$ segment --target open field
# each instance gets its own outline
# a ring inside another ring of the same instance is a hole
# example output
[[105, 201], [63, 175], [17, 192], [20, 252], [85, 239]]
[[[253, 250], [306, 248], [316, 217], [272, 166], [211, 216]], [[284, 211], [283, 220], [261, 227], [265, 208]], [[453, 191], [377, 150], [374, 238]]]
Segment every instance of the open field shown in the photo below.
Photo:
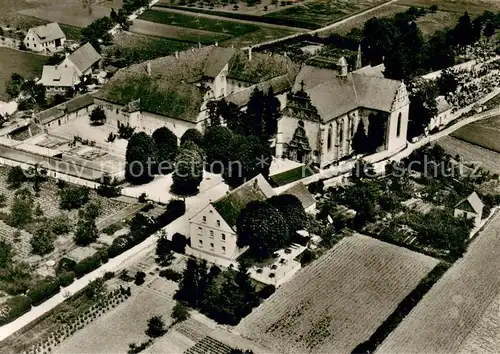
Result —
[[281, 353], [349, 353], [359, 344], [369, 338], [398, 305], [438, 263], [435, 259], [361, 235], [356, 235], [345, 238], [318, 260], [300, 271], [292, 280], [281, 287], [271, 297], [240, 323], [236, 330], [243, 335], [265, 345], [272, 346]]
[[[17, 15], [33, 17], [50, 22], [56, 22], [77, 27], [85, 27], [94, 20], [109, 15], [112, 7], [96, 4], [92, 4], [90, 11], [88, 5], [84, 5], [81, 0], [54, 0], [50, 1], [46, 0], [41, 0], [39, 1], [34, 1], [35, 7], [31, 4], [23, 7], [18, 5]], [[31, 3], [27, 0], [22, 0], [21, 3]]]
[[0, 100], [9, 99], [5, 92], [6, 85], [8, 81], [13, 73], [18, 73], [26, 77], [30, 77], [32, 78], [41, 76], [43, 66], [47, 60], [46, 56], [39, 55], [3, 47], [0, 47]]
[[[489, 351], [476, 348], [472, 351], [468, 351], [475, 343], [485, 343], [498, 340], [498, 312], [493, 312], [496, 305], [492, 303], [500, 295], [500, 264], [497, 259], [500, 251], [500, 214], [497, 214], [471, 244], [466, 254], [452, 266], [425, 296], [422, 300], [382, 344], [376, 352], [381, 354], [412, 353], [455, 353], [459, 351], [464, 340], [462, 348], [464, 352], [488, 353]], [[493, 321], [490, 328], [485, 328], [485, 321]], [[491, 353], [498, 352], [498, 347], [494, 347]]]
[[136, 19], [133, 23], [129, 30], [134, 33], [151, 36], [162, 38], [172, 39], [180, 41], [191, 42], [195, 43], [199, 42], [203, 44], [213, 44], [216, 42], [221, 42], [232, 37], [227, 34], [206, 31], [180, 27], [168, 25]]
[[250, 32], [244, 35], [232, 38], [223, 42], [222, 45], [225, 46], [244, 47], [268, 41], [275, 39], [285, 37], [297, 33], [295, 31], [278, 28], [262, 27], [256, 31]]
[[343, 17], [362, 10], [371, 7], [384, 3], [387, 0], [358, 0], [354, 1], [344, 0], [330, 0], [324, 1], [319, 0], [315, 1], [305, 2], [297, 6], [283, 9], [264, 16], [275, 18], [285, 18], [314, 23], [320, 27], [321, 27], [331, 23]]
[[436, 142], [445, 149], [444, 150], [452, 156], [460, 155], [464, 163], [469, 164], [474, 164], [474, 165], [495, 173], [500, 173], [500, 154], [496, 152], [480, 147], [459, 139], [449, 136], [444, 136]]
[[452, 12], [458, 12], [462, 14], [466, 11], [474, 15], [478, 15], [482, 13], [486, 10], [492, 11], [496, 11], [500, 10], [500, 2], [496, 0], [401, 0], [397, 2], [402, 5], [422, 7], [429, 7], [433, 5], [438, 5], [439, 10], [443, 11]]
[[174, 12], [170, 12], [163, 10], [149, 10], [142, 14], [138, 19], [173, 26], [177, 26], [183, 28], [188, 28], [211, 32], [217, 32], [227, 34], [234, 36], [239, 36], [258, 30], [258, 26], [231, 21], [227, 21], [202, 17], [194, 15], [192, 16]]
[[481, 121], [469, 124], [457, 130], [451, 134], [451, 136], [478, 146], [498, 152], [500, 152], [500, 139], [498, 138], [500, 133], [500, 117], [493, 117]]
[[459, 18], [463, 13], [458, 12], [438, 11], [435, 13], [428, 13], [424, 16], [419, 18], [415, 21], [421, 30], [424, 35], [431, 35], [435, 32], [447, 28], [453, 28], [457, 23]]

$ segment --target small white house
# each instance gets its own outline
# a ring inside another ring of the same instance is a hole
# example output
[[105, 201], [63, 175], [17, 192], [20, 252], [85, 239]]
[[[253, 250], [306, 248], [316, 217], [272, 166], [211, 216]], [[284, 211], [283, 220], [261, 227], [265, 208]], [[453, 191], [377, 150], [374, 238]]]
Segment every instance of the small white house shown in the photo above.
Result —
[[229, 192], [221, 198], [209, 204], [189, 220], [190, 226], [190, 235], [191, 249], [186, 252], [194, 256], [222, 266], [227, 266], [236, 261], [237, 258], [246, 251], [246, 248], [239, 248], [237, 244], [236, 223], [238, 217], [240, 213], [250, 201], [263, 201], [275, 195], [274, 190], [262, 175], [258, 175], [240, 186]]
[[60, 94], [64, 95], [68, 88], [74, 88], [80, 81], [78, 74], [74, 66], [66, 63], [57, 65], [53, 66], [45, 65], [43, 67], [42, 76], [38, 83], [43, 85], [46, 89], [47, 95], [51, 95]]
[[80, 77], [84, 75], [88, 75], [92, 73], [92, 69], [95, 68], [101, 59], [100, 55], [90, 43], [86, 43], [80, 47], [75, 51], [65, 58], [61, 65], [71, 65], [74, 67], [77, 74]]
[[24, 40], [24, 43], [28, 49], [38, 52], [55, 52], [62, 49], [66, 40], [66, 36], [58, 24], [56, 22], [36, 27], [30, 28]]
[[474, 219], [474, 227], [478, 227], [480, 224], [482, 218], [482, 214], [484, 205], [478, 195], [474, 192], [465, 199], [461, 201], [455, 206], [454, 215], [456, 217], [464, 216], [469, 219]]
[[457, 117], [453, 112], [453, 106], [450, 104], [448, 102], [444, 96], [440, 96], [436, 98], [437, 106], [437, 115], [432, 118], [429, 124], [429, 130], [437, 129], [441, 129], [445, 127], [452, 121]]

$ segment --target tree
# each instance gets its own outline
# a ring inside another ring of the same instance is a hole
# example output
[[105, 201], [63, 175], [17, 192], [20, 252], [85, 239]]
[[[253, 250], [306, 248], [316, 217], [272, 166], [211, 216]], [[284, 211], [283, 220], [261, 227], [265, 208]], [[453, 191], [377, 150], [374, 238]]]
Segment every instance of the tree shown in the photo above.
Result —
[[91, 123], [95, 125], [101, 125], [105, 123], [106, 121], [106, 116], [105, 112], [103, 108], [99, 106], [96, 106], [92, 111], [89, 117]]
[[189, 128], [182, 136], [180, 142], [181, 142], [181, 146], [185, 144], [187, 141], [191, 141], [201, 148], [205, 147], [204, 146], [204, 139], [203, 135], [199, 130], [194, 128]]
[[257, 258], [264, 259], [270, 257], [274, 251], [288, 244], [290, 240], [289, 237], [290, 233], [288, 223], [277, 209], [267, 202], [253, 201], [248, 204], [241, 212], [237, 220], [238, 244], [239, 247], [250, 246], [250, 250]]
[[16, 189], [20, 187], [22, 183], [28, 180], [27, 175], [24, 170], [20, 167], [16, 166], [10, 169], [9, 169], [7, 177], [7, 183], [10, 189], [11, 188]]
[[158, 151], [154, 139], [143, 132], [139, 132], [132, 135], [127, 145], [126, 156], [126, 169], [125, 174], [127, 181], [136, 184], [142, 184], [150, 182], [153, 178], [152, 170], [151, 169], [157, 161], [157, 157]]
[[485, 36], [488, 38], [490, 38], [494, 36], [496, 32], [496, 28], [492, 21], [488, 21], [485, 26], [484, 30], [483, 31], [484, 36]]
[[160, 237], [157, 242], [156, 251], [156, 262], [160, 265], [165, 267], [170, 265], [175, 258], [172, 251], [170, 242], [167, 237], [165, 233], [163, 233]]
[[96, 220], [92, 218], [80, 217], [76, 227], [76, 230], [74, 236], [74, 240], [77, 245], [82, 246], [86, 246], [90, 244], [96, 240], [99, 236], [99, 232], [96, 225], [95, 221]]
[[22, 90], [22, 85], [24, 84], [25, 80], [21, 75], [17, 73], [12, 73], [11, 76], [10, 80], [7, 82], [5, 91], [9, 96], [11, 98], [17, 98], [21, 92]]
[[303, 229], [305, 225], [307, 219], [307, 215], [299, 199], [295, 196], [288, 194], [282, 194], [280, 195], [274, 196], [268, 199], [269, 204], [276, 208], [283, 216], [287, 223], [288, 223], [289, 231], [292, 232]]
[[424, 55], [423, 66], [428, 70], [432, 71], [453, 66], [455, 63], [455, 54], [453, 49], [454, 43], [453, 35], [452, 31], [442, 30], [435, 32], [426, 43], [424, 50]]
[[235, 187], [240, 185], [246, 181], [260, 174], [268, 177], [270, 165], [272, 158], [272, 154], [270, 149], [266, 143], [262, 142], [259, 138], [251, 136], [235, 135], [226, 149], [228, 149], [228, 163], [227, 167], [224, 171], [223, 176], [226, 182], [231, 186]]
[[431, 80], [419, 79], [413, 81], [409, 84], [410, 98], [409, 118], [408, 129], [408, 136], [410, 139], [416, 136], [422, 135], [429, 124], [431, 119], [437, 114], [437, 103], [436, 99], [438, 95], [438, 88], [435, 82]]
[[207, 157], [207, 162], [209, 165], [209, 171], [213, 173], [219, 173], [223, 171], [227, 165], [229, 160], [229, 145], [231, 142], [233, 134], [227, 127], [218, 125], [207, 129], [204, 137], [205, 149]]
[[436, 80], [436, 83], [439, 91], [439, 95], [447, 96], [448, 94], [456, 91], [458, 87], [459, 82], [456, 74], [449, 68], [442, 71], [440, 75]]
[[178, 145], [177, 136], [170, 130], [166, 127], [162, 127], [157, 129], [153, 132], [152, 137], [157, 147], [158, 165], [167, 163], [168, 167], [163, 171], [157, 171], [160, 173], [166, 173], [170, 172], [173, 168], [173, 163], [175, 159], [178, 149]]
[[41, 224], [35, 231], [30, 241], [32, 248], [32, 253], [38, 255], [42, 256], [51, 253], [54, 249], [54, 243], [56, 236], [52, 232], [51, 228], [45, 224]]
[[472, 22], [470, 17], [467, 11], [459, 18], [458, 22], [453, 31], [454, 37], [457, 45], [464, 46], [472, 44], [474, 40], [474, 30]]
[[175, 162], [175, 170], [172, 177], [173, 180], [172, 189], [176, 194], [183, 195], [194, 195], [198, 190], [198, 188], [203, 179], [203, 159], [199, 152], [195, 150], [190, 150], [183, 148], [180, 150]]
[[9, 225], [15, 227], [19, 228], [29, 223], [32, 219], [32, 211], [33, 201], [31, 195], [16, 194], [14, 198], [13, 202], [11, 206], [10, 213], [9, 217], [7, 221]]
[[4, 269], [8, 267], [11, 263], [11, 261], [14, 255], [14, 253], [10, 244], [3, 240], [0, 240], [0, 269]]
[[390, 54], [393, 50], [394, 46], [394, 42], [398, 35], [398, 29], [390, 19], [384, 19], [386, 18], [379, 19], [374, 17], [366, 22], [363, 28], [363, 52], [368, 62], [373, 65], [377, 65], [383, 62], [383, 58]]
[[85, 290], [85, 294], [88, 298], [97, 302], [100, 302], [105, 299], [105, 297], [107, 293], [107, 287], [105, 282], [103, 278], [98, 278], [90, 282]]
[[90, 191], [87, 187], [72, 186], [68, 186], [58, 191], [60, 208], [63, 209], [68, 210], [80, 208], [88, 202], [90, 197], [89, 196]]
[[183, 272], [183, 276], [179, 285], [179, 289], [176, 293], [175, 297], [176, 299], [185, 301], [192, 306], [196, 308], [199, 308], [204, 298], [207, 287], [207, 281], [206, 277], [207, 273], [207, 266], [206, 261], [202, 260], [199, 261], [193, 258], [189, 258], [186, 263], [186, 267]]
[[55, 53], [47, 59], [46, 65], [53, 66], [58, 64], [62, 62], [65, 58], [66, 57], [62, 54], [58, 53]]
[[365, 127], [363, 119], [360, 119], [355, 133], [352, 140], [352, 147], [353, 151], [357, 154], [364, 154], [369, 152], [369, 142], [368, 137], [365, 130]]
[[158, 315], [156, 315], [151, 317], [148, 321], [147, 326], [148, 326], [146, 331], [145, 332], [149, 337], [154, 338], [160, 337], [166, 333], [167, 332], [162, 316]]
[[243, 115], [243, 123], [238, 130], [240, 134], [258, 137], [267, 143], [270, 138], [276, 134], [277, 130], [277, 122], [281, 114], [280, 111], [280, 102], [274, 95], [272, 88], [266, 93], [256, 88], [252, 93], [249, 100], [246, 111]]
[[182, 302], [178, 301], [177, 300], [176, 304], [173, 309], [172, 312], [171, 316], [174, 321], [174, 323], [179, 323], [184, 321], [188, 319], [190, 316], [189, 312], [187, 308]]

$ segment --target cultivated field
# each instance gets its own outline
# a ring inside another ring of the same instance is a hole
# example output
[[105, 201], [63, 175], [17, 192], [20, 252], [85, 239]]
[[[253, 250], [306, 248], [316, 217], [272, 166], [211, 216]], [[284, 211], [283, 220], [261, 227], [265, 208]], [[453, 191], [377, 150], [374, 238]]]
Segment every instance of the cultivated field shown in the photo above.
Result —
[[478, 15], [482, 13], [486, 10], [492, 11], [496, 11], [500, 10], [500, 2], [496, 0], [401, 0], [398, 2], [402, 5], [414, 6], [423, 7], [429, 7], [436, 4], [441, 11], [454, 12], [458, 12], [462, 14], [467, 10], [470, 14], [474, 14]]
[[459, 18], [463, 13], [458, 12], [438, 11], [435, 13], [428, 13], [424, 16], [417, 19], [416, 22], [418, 26], [424, 35], [431, 35], [435, 32], [442, 29], [447, 28], [453, 28], [457, 23]]
[[297, 6], [288, 8], [265, 15], [267, 17], [293, 19], [312, 23], [320, 27], [327, 25], [341, 18], [362, 10], [387, 2], [387, 0], [357, 0], [353, 1], [349, 0], [314, 0], [316, 1], [305, 2]]
[[0, 47], [0, 100], [9, 99], [5, 92], [6, 85], [8, 81], [13, 73], [18, 73], [26, 77], [30, 77], [32, 78], [41, 76], [43, 66], [47, 60], [46, 56], [39, 55], [20, 51], [4, 47]]
[[438, 263], [435, 259], [361, 235], [345, 238], [326, 254], [309, 266], [300, 271], [290, 282], [280, 287], [276, 293], [240, 323], [236, 330], [244, 336], [271, 347], [282, 353], [350, 353], [359, 344], [367, 340], [398, 305]]
[[297, 33], [295, 31], [278, 28], [262, 27], [256, 31], [248, 33], [244, 35], [232, 38], [223, 42], [222, 45], [228, 47], [228, 46], [241, 47], [249, 46], [279, 38], [285, 37]]
[[469, 124], [457, 130], [450, 135], [454, 137], [478, 146], [498, 152], [500, 152], [500, 139], [498, 138], [500, 133], [500, 116], [490, 118]]
[[[497, 214], [469, 247], [467, 252], [463, 258], [457, 261], [431, 289], [414, 309], [380, 346], [377, 352], [381, 354], [412, 353], [456, 353], [461, 348], [463, 352], [489, 353], [487, 350], [479, 350], [469, 351], [475, 345], [484, 345], [488, 342], [498, 340], [498, 311], [494, 311], [496, 305], [492, 303], [500, 295], [500, 263], [497, 258], [500, 251], [500, 214]], [[498, 352], [498, 346], [494, 346], [491, 353]]]
[[467, 164], [473, 164], [494, 173], [500, 173], [500, 154], [498, 153], [450, 136], [446, 136], [439, 139], [437, 143], [444, 148], [446, 152], [453, 156], [459, 155], [463, 158], [463, 162]]
[[221, 42], [232, 37], [227, 34], [218, 33], [174, 26], [166, 25], [158, 23], [141, 20], [133, 20], [133, 24], [130, 28], [130, 31], [134, 33], [151, 36], [195, 43], [199, 42], [203, 44], [212, 44], [216, 42]]

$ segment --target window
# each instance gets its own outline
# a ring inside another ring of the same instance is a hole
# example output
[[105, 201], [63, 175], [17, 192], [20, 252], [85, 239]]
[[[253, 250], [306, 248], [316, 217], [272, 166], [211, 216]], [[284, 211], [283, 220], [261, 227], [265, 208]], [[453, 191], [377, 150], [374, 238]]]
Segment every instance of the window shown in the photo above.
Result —
[[226, 237], [224, 233], [221, 234], [222, 240], [223, 241], [227, 240], [226, 239]]
[[226, 252], [226, 247], [222, 246], [222, 253], [225, 254]]
[[216, 222], [218, 227], [220, 227], [221, 223], [220, 225], [220, 220], [217, 220]]
[[214, 250], [214, 243], [210, 243], [210, 249], [213, 250]]
[[328, 129], [327, 142], [327, 150], [329, 151], [331, 149], [333, 133], [333, 128], [331, 124]]
[[202, 247], [203, 247], [203, 240], [199, 240], [199, 246]]
[[214, 231], [212, 230], [210, 230], [210, 238], [214, 238]]
[[198, 227], [198, 232], [201, 236], [203, 230], [202, 227]]
[[203, 216], [203, 223], [206, 223], [207, 219], [206, 220], [206, 216]]
[[402, 115], [401, 111], [398, 115], [397, 126], [397, 130], [396, 134], [398, 138], [399, 137], [401, 132], [401, 125]]

